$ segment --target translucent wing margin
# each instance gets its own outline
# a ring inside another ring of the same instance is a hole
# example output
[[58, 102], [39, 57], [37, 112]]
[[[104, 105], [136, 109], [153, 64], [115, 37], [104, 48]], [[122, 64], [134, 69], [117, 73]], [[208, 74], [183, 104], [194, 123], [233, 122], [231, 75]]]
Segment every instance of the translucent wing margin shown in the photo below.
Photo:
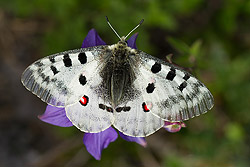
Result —
[[79, 75], [83, 70], [87, 64], [91, 63], [94, 60], [98, 61], [100, 56], [100, 52], [104, 49], [105, 46], [96, 46], [98, 47], [93, 47], [68, 51], [48, 56], [37, 61], [30, 65], [22, 74], [21, 81], [25, 87], [42, 100], [47, 103], [54, 106], [60, 107], [64, 107], [66, 99], [71, 96], [74, 96], [74, 91], [78, 91], [72, 87], [68, 87], [74, 77]]
[[139, 55], [141, 59], [141, 64], [139, 68], [139, 73], [137, 76], [137, 82], [141, 84], [137, 84], [139, 90], [141, 90], [146, 105], [151, 106], [151, 112], [164, 120], [170, 121], [174, 122], [187, 120], [194, 117], [204, 113], [211, 109], [214, 103], [213, 97], [209, 90], [205, 86], [205, 85], [198, 80], [187, 72], [174, 65], [153, 57], [143, 52], [140, 52]]

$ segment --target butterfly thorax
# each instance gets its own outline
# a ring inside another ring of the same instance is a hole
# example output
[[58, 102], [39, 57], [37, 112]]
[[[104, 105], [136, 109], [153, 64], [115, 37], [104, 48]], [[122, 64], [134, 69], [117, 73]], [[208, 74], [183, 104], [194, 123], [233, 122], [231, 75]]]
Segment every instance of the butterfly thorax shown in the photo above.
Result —
[[114, 107], [118, 106], [122, 102], [126, 101], [126, 97], [130, 94], [132, 85], [135, 78], [134, 75], [136, 67], [135, 68], [136, 56], [136, 50], [131, 48], [127, 46], [127, 44], [123, 38], [121, 38], [123, 39], [116, 44], [109, 46], [108, 51], [105, 51], [105, 53], [108, 53], [105, 59], [105, 64], [101, 72], [101, 74], [103, 81], [102, 86], [107, 92], [108, 96], [108, 100], [113, 104], [110, 104]]
[[120, 41], [116, 44], [112, 45], [110, 48], [111, 49], [113, 62], [115, 66], [119, 66], [127, 62], [128, 62], [129, 56], [131, 55], [131, 51], [135, 49], [133, 49], [127, 46], [127, 44], [123, 36]]

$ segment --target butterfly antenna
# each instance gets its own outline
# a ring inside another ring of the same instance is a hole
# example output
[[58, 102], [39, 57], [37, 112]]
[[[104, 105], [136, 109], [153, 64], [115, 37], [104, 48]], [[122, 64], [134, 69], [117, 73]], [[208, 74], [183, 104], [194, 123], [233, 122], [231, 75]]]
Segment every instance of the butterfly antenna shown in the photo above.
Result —
[[121, 40], [121, 37], [119, 35], [112, 26], [109, 21], [108, 17], [106, 16], [105, 15], [106, 19], [106, 20], [108, 24], [110, 27], [120, 40]]
[[144, 19], [142, 19], [138, 25], [128, 33], [125, 37], [125, 39], [135, 30], [143, 23]]

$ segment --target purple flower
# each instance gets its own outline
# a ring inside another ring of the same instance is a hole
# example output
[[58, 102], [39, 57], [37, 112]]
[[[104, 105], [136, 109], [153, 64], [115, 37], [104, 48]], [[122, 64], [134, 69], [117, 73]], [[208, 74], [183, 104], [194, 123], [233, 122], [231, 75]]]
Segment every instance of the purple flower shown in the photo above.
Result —
[[[118, 135], [115, 129], [111, 127], [109, 127], [109, 128], [101, 132], [97, 133], [85, 133], [84, 137], [83, 138], [83, 142], [86, 147], [87, 150], [95, 159], [100, 160], [101, 158], [101, 153], [103, 149], [107, 148], [110, 143], [115, 141], [117, 139]], [[48, 105], [46, 109], [44, 114], [40, 116], [38, 116], [39, 119], [47, 123], [63, 127], [68, 127], [73, 126], [72, 122], [67, 118], [66, 113], [64, 108], [60, 108], [49, 105]], [[83, 42], [82, 47], [83, 48], [101, 45], [105, 45], [106, 43], [100, 38], [95, 29], [91, 29], [87, 35]], [[144, 137], [134, 137], [128, 136], [120, 132], [119, 133], [121, 138], [122, 138], [127, 141], [134, 142], [138, 143], [144, 147], [146, 147], [147, 144]], [[176, 123], [165, 122], [165, 124], [164, 128], [170, 132], [175, 132], [179, 131], [183, 126], [184, 128], [184, 123], [180, 123], [176, 122]], [[130, 37], [127, 41], [129, 47], [136, 49], [136, 41], [138, 34], [139, 33], [136, 33]]]
[[39, 119], [47, 123], [48, 123], [62, 127], [68, 127], [73, 126], [72, 122], [67, 118], [66, 113], [64, 108], [60, 108], [49, 105], [47, 105], [46, 109], [44, 114], [40, 116], [38, 116]]

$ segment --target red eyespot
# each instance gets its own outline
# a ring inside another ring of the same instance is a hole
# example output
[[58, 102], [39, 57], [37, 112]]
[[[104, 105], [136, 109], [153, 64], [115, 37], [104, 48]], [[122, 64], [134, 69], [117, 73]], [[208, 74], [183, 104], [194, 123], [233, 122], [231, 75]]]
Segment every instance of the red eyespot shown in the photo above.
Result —
[[83, 106], [86, 106], [87, 105], [89, 100], [88, 96], [84, 95], [79, 101]]
[[145, 103], [145, 102], [142, 103], [142, 107], [144, 111], [145, 112], [149, 112], [150, 111]]

